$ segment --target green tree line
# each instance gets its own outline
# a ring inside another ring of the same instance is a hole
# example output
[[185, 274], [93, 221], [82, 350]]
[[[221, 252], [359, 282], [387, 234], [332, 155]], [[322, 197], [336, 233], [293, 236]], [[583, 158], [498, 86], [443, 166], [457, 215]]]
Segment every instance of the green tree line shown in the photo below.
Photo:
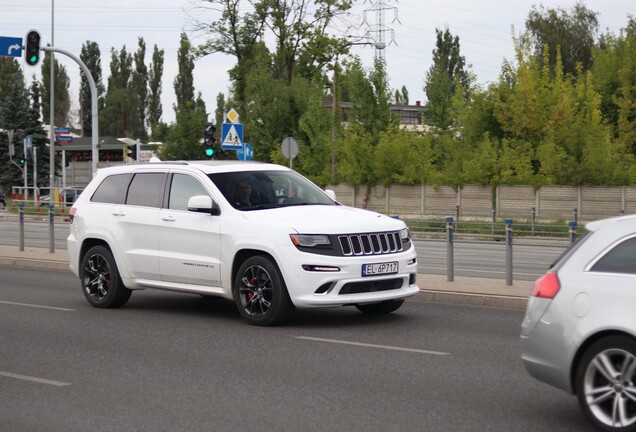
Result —
[[[626, 25], [617, 33], [598, 33], [598, 14], [578, 2], [572, 9], [533, 7], [528, 14], [523, 31], [511, 33], [516, 56], [503, 62], [498, 81], [485, 86], [478, 85], [461, 51], [461, 40], [448, 29], [437, 29], [431, 69], [422, 74], [422, 85], [428, 100], [422, 108], [424, 131], [404, 130], [390, 105], [408, 103], [408, 89], [391, 89], [385, 63], [377, 59], [369, 68], [349, 52], [351, 41], [330, 30], [343, 24], [352, 5], [352, 0], [252, 0], [230, 0], [196, 0], [196, 4], [217, 12], [212, 20], [197, 22], [193, 31], [207, 35], [207, 41], [194, 47], [185, 32], [181, 36], [178, 58], [179, 73], [173, 79], [175, 121], [168, 125], [161, 121], [163, 110], [161, 103], [164, 51], [155, 46], [151, 58], [146, 60], [146, 43], [139, 37], [135, 51], [111, 49], [110, 73], [104, 85], [99, 46], [90, 40], [82, 46], [81, 57], [96, 81], [99, 95], [100, 134], [164, 142], [159, 155], [164, 159], [203, 159], [200, 142], [206, 121], [215, 122], [220, 132], [223, 115], [230, 108], [237, 109], [245, 126], [245, 141], [253, 144], [256, 159], [287, 164], [279, 145], [286, 136], [293, 136], [301, 148], [293, 167], [321, 184], [344, 182], [354, 184], [530, 184], [538, 186], [548, 184], [630, 185], [636, 182], [636, 21], [626, 16]], [[48, 123], [50, 86], [48, 75], [51, 60], [47, 54], [42, 64], [42, 81], [28, 85], [16, 60], [0, 57], [0, 129], [18, 131], [13, 142], [21, 142], [21, 136], [32, 132], [40, 147], [47, 141], [41, 132], [42, 118]], [[214, 112], [208, 112], [202, 96], [194, 87], [193, 72], [196, 58], [219, 54], [233, 57], [235, 65], [228, 71], [230, 89], [216, 96]], [[78, 116], [84, 135], [91, 135], [90, 98], [87, 82], [83, 78], [79, 98], [79, 113], [71, 113], [68, 75], [55, 59], [55, 123], [61, 125]], [[0, 182], [5, 185], [20, 184], [18, 170], [7, 160], [7, 134], [0, 134]], [[341, 102], [348, 102], [349, 109], [343, 113]]]

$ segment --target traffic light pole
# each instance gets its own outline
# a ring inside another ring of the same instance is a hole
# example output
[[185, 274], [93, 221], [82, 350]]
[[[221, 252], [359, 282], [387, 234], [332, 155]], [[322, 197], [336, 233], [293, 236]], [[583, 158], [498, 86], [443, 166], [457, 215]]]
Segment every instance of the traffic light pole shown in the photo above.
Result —
[[[92, 115], [92, 177], [95, 177], [97, 169], [97, 163], [99, 158], [98, 143], [99, 132], [98, 127], [98, 115], [97, 92], [96, 86], [93, 77], [85, 64], [78, 57], [67, 51], [56, 47], [42, 47], [41, 49], [46, 52], [57, 52], [66, 55], [75, 61], [81, 68], [88, 81], [91, 92], [92, 105], [91, 109]], [[52, 147], [55, 143], [50, 143]]]

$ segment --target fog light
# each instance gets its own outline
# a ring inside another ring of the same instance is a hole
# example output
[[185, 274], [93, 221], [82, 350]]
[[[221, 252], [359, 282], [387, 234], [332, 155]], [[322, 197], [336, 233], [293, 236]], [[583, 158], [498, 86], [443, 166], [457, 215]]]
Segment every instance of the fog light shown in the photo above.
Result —
[[416, 275], [415, 273], [411, 273], [409, 276], [409, 285], [411, 286], [415, 284], [416, 282]]
[[415, 258], [412, 259], [407, 262], [407, 265], [413, 265], [417, 263], [417, 259]]

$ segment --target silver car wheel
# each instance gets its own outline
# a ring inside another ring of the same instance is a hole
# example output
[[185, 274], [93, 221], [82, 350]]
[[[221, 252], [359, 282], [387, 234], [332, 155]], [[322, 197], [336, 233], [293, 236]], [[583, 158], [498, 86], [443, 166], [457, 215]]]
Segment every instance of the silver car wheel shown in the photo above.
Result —
[[584, 375], [583, 387], [586, 403], [592, 415], [602, 424], [612, 428], [624, 428], [636, 424], [636, 357], [631, 353], [622, 349], [614, 348], [609, 348], [598, 353], [589, 364]]

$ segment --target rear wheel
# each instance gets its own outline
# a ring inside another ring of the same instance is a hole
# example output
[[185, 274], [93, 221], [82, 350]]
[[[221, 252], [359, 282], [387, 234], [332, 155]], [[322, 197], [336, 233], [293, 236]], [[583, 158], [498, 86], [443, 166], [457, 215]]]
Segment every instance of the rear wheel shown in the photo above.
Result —
[[575, 383], [578, 401], [582, 409], [588, 417], [600, 430], [611, 431], [636, 431], [636, 341], [628, 337], [616, 335], [605, 338], [596, 342], [584, 353], [576, 373]]
[[289, 297], [285, 284], [277, 267], [270, 258], [260, 255], [249, 257], [240, 267], [234, 283], [234, 296], [238, 309], [242, 316], [250, 325], [265, 326], [283, 323], [291, 317], [294, 307]]
[[119, 307], [126, 303], [131, 295], [132, 291], [126, 288], [121, 279], [114, 259], [109, 249], [102, 245], [98, 245], [89, 249], [82, 259], [82, 263], [80, 269], [80, 278], [83, 292], [87, 300], [94, 306], [100, 308], [114, 308]]
[[358, 310], [363, 313], [368, 314], [373, 314], [377, 315], [382, 314], [388, 314], [393, 312], [400, 308], [404, 302], [404, 298], [399, 300], [389, 300], [378, 303], [366, 304], [359, 304], [355, 305]]

